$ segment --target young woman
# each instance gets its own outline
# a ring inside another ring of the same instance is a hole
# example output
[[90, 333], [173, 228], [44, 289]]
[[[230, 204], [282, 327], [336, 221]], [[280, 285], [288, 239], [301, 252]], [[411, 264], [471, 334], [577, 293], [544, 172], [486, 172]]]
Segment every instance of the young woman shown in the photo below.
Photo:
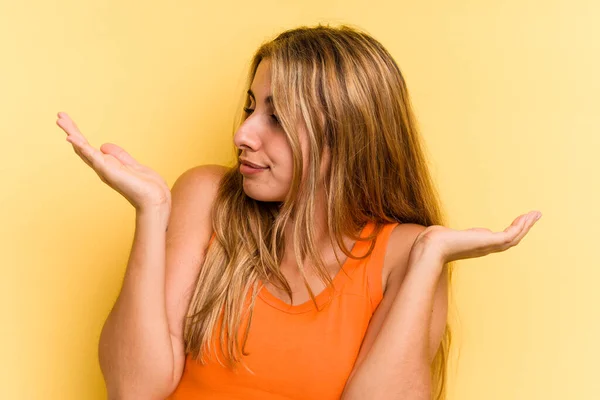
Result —
[[287, 30], [257, 49], [250, 68], [244, 112], [233, 139], [239, 159], [233, 168], [210, 165], [191, 168], [179, 177], [171, 190], [161, 177], [112, 143], [93, 149], [66, 113], [58, 113], [58, 125], [65, 130], [76, 153], [110, 186], [124, 196], [136, 209], [136, 232], [121, 292], [104, 326], [100, 339], [99, 356], [110, 399], [425, 399], [445, 397], [445, 367], [451, 337], [446, 318], [451, 263], [455, 260], [482, 256], [517, 245], [540, 215], [537, 211], [522, 215], [501, 233], [482, 228], [459, 231], [446, 228], [435, 188], [430, 177], [405, 82], [396, 62], [378, 41], [356, 28], [320, 26]]

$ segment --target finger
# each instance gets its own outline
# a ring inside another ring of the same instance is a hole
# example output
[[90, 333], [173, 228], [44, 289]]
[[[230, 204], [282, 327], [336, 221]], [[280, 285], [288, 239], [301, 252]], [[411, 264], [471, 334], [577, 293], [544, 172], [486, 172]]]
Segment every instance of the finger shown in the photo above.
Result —
[[513, 245], [517, 245], [526, 235], [537, 221], [536, 214], [538, 213], [533, 212], [527, 219], [525, 223], [525, 225], [523, 229], [514, 241]]
[[511, 242], [515, 239], [522, 230], [524, 226], [526, 219], [526, 214], [518, 217], [515, 221], [503, 231], [498, 233], [499, 241], [500, 239], [503, 244]]
[[515, 246], [520, 243], [522, 239], [526, 236], [530, 229], [536, 221], [535, 217], [536, 213], [532, 212], [533, 213], [528, 213], [522, 221], [520, 229], [512, 240], [504, 246], [507, 248]]
[[511, 225], [507, 227], [504, 231], [493, 233], [495, 240], [490, 240], [490, 247], [489, 251], [494, 252], [501, 252], [506, 250], [514, 245], [513, 243], [518, 239], [520, 233], [524, 230], [526, 223], [528, 214], [525, 214], [518, 217], [513, 221]]
[[82, 142], [79, 138], [68, 138], [67, 140], [72, 143], [78, 155], [84, 159], [88, 165], [94, 169], [102, 169], [104, 166], [104, 158], [101, 152], [100, 152], [87, 143]]
[[58, 113], [59, 118], [57, 121], [57, 125], [63, 129], [69, 136], [73, 136], [78, 138], [87, 143], [87, 141], [73, 120], [67, 114], [63, 112]]
[[79, 149], [77, 145], [74, 144], [73, 147], [74, 152], [90, 167], [93, 168], [91, 161], [85, 156], [82, 153]]
[[516, 218], [512, 223], [505, 231], [509, 230], [512, 227], [522, 227], [523, 225], [523, 223], [527, 218], [529, 214], [528, 212], [527, 214], [523, 214]]
[[525, 224], [529, 217], [529, 216], [533, 214], [531, 213], [532, 212], [521, 215], [514, 220], [510, 226], [506, 228], [503, 232], [507, 234], [503, 236], [508, 239], [509, 238], [517, 235], [524, 228]]
[[122, 164], [132, 166], [141, 166], [129, 153], [119, 146], [111, 143], [106, 143], [99, 147], [103, 153], [107, 153], [118, 159]]
[[79, 151], [85, 156], [87, 160], [89, 160], [93, 168], [98, 170], [103, 168], [104, 164], [104, 158], [100, 152], [88, 144], [80, 144]]
[[82, 160], [98, 175], [102, 182], [109, 184], [108, 183], [106, 179], [105, 179], [103, 174], [99, 172], [100, 168], [94, 166], [94, 164], [81, 152], [79, 148], [75, 147], [74, 148], [75, 153], [79, 155]]

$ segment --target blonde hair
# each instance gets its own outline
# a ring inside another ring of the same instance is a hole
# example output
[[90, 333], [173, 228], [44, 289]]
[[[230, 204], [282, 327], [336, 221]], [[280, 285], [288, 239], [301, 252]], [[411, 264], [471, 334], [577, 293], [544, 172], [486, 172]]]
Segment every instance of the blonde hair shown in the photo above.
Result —
[[[247, 80], [249, 89], [261, 59], [271, 60], [271, 84], [274, 106], [293, 153], [293, 176], [290, 190], [283, 202], [260, 202], [244, 194], [242, 177], [236, 164], [223, 176], [213, 207], [212, 222], [215, 238], [208, 250], [196, 283], [186, 320], [184, 335], [186, 353], [205, 364], [207, 354], [223, 355], [228, 366], [233, 367], [242, 360], [259, 286], [268, 282], [286, 291], [292, 297], [290, 286], [279, 270], [285, 246], [284, 228], [289, 221], [294, 221], [293, 241], [296, 260], [301, 267], [308, 256], [323, 282], [330, 285], [331, 279], [318, 253], [312, 225], [321, 160], [325, 147], [330, 150], [331, 166], [323, 181], [327, 205], [327, 224], [332, 245], [334, 239], [347, 257], [355, 258], [343, 243], [343, 235], [371, 242], [371, 250], [382, 225], [396, 222], [429, 225], [445, 225], [446, 221], [429, 170], [404, 79], [398, 66], [383, 45], [366, 33], [347, 25], [333, 27], [320, 24], [314, 27], [304, 26], [282, 32], [272, 40], [262, 44], [253, 56]], [[446, 369], [451, 333], [447, 324], [443, 339], [432, 365], [433, 398], [446, 399]], [[299, 126], [305, 129], [309, 146], [308, 165], [303, 166], [298, 131]], [[359, 238], [357, 234], [368, 221], [376, 222], [376, 230], [366, 238]], [[309, 293], [316, 307], [315, 297], [301, 269]], [[238, 338], [241, 325], [245, 325], [241, 347]], [[448, 280], [452, 274], [452, 263], [448, 263]], [[307, 168], [306, 178], [302, 180], [302, 169]], [[242, 114], [239, 125], [247, 116]]]

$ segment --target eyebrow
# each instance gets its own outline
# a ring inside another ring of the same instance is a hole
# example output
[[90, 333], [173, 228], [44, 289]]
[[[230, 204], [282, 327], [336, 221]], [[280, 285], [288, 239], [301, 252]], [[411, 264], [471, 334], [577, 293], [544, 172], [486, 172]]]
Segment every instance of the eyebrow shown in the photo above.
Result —
[[[267, 104], [273, 106], [273, 99], [272, 95], [268, 95], [265, 100]], [[247, 94], [251, 96], [254, 100], [256, 103], [256, 99], [254, 94], [250, 88], [247, 92]]]

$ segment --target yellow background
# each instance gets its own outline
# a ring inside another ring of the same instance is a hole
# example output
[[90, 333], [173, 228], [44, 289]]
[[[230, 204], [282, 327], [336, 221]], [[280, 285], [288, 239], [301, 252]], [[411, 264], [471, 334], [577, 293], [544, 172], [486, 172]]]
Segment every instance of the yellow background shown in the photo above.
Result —
[[452, 356], [450, 400], [563, 399], [600, 399], [597, 361], [600, 351], [598, 246], [599, 232], [600, 78], [600, 5], [591, 1], [508, 0], [504, 1], [234, 1], [209, 4], [200, 1], [152, 2], [33, 1], [0, 4], [0, 106], [2, 150], [0, 161], [1, 280], [0, 399], [103, 399], [106, 395], [97, 359], [97, 344], [101, 327], [118, 293], [131, 244], [135, 213], [129, 202], [107, 186], [79, 159], [55, 122], [58, 110], [70, 113], [94, 147], [114, 141], [161, 174], [170, 186], [185, 169], [204, 163], [226, 164], [232, 160], [232, 126], [250, 56], [260, 43], [285, 29], [301, 25], [349, 23], [365, 30], [382, 42], [395, 57], [406, 79], [422, 129], [434, 174], [454, 229], [482, 226], [501, 231], [518, 215], [535, 209], [545, 214], [520, 245], [505, 252], [459, 262], [453, 290], [459, 317]]

